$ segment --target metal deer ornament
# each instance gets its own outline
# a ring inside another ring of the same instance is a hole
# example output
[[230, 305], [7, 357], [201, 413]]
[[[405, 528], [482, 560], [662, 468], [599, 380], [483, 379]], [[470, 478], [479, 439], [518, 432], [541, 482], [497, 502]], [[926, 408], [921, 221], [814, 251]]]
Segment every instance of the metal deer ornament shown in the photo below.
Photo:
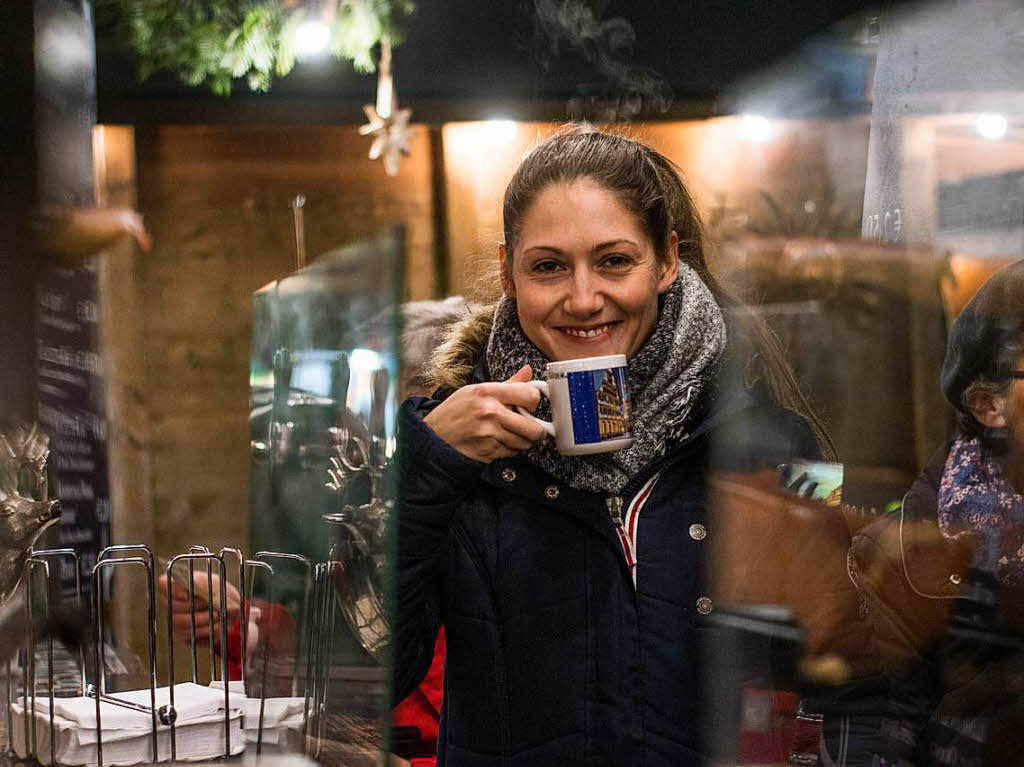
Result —
[[[373, 372], [370, 420], [365, 435], [340, 426], [335, 454], [330, 459], [329, 482], [325, 485], [337, 495], [339, 510], [322, 516], [333, 531], [333, 543], [330, 558], [335, 564], [335, 582], [343, 613], [350, 628], [367, 652], [379, 661], [384, 662], [390, 638], [390, 626], [385, 610], [385, 591], [388, 580], [387, 543], [388, 522], [394, 506], [394, 499], [385, 499], [384, 476], [389, 460], [385, 422], [385, 407], [391, 382], [388, 370], [380, 369]], [[355, 504], [345, 502], [346, 492], [356, 478], [363, 476], [369, 480], [368, 502]], [[347, 363], [343, 363], [342, 376], [348, 380]]]
[[61, 517], [60, 501], [50, 500], [46, 464], [49, 453], [49, 437], [36, 425], [19, 425], [0, 433], [0, 603], [5, 602], [15, 592], [23, 574], [24, 566], [32, 546], [42, 532]]

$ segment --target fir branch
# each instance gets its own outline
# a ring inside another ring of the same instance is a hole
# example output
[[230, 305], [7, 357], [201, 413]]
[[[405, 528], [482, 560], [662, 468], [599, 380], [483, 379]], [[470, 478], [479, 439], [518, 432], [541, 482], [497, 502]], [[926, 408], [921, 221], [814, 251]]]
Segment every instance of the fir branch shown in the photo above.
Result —
[[[215, 94], [229, 96], [235, 79], [244, 79], [251, 91], [268, 91], [275, 77], [283, 77], [292, 71], [299, 57], [294, 38], [300, 23], [311, 15], [306, 6], [293, 0], [97, 0], [98, 13], [111, 24], [135, 55], [139, 80], [146, 80], [161, 70], [173, 73], [185, 84], [193, 87], [205, 85]], [[400, 39], [402, 26], [414, 10], [414, 0], [339, 0], [337, 11], [329, 22], [331, 29], [329, 52], [338, 59], [350, 61], [357, 71], [372, 72], [375, 68], [373, 51], [384, 36], [394, 45]]]

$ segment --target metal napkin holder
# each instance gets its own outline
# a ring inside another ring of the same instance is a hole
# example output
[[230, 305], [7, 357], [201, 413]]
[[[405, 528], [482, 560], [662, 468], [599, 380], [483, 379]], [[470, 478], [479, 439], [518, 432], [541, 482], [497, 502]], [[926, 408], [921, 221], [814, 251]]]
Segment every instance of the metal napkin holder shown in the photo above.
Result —
[[[84, 648], [77, 651], [81, 696], [96, 699], [97, 767], [104, 767], [101, 702], [149, 714], [151, 721], [151, 756], [153, 764], [160, 760], [159, 726], [169, 727], [170, 761], [177, 761], [175, 684], [168, 684], [169, 704], [156, 707], [157, 675], [157, 617], [156, 594], [157, 562], [151, 550], [143, 544], [110, 545], [101, 552], [91, 573], [95, 681], [88, 682]], [[316, 756], [322, 751], [323, 731], [334, 611], [330, 575], [338, 563], [313, 563], [304, 556], [282, 552], [261, 551], [248, 560], [240, 549], [225, 546], [217, 554], [203, 546], [192, 546], [188, 552], [174, 556], [167, 564], [167, 664], [169, 679], [174, 680], [173, 613], [171, 607], [173, 575], [180, 566], [187, 566], [189, 583], [191, 679], [198, 684], [198, 652], [194, 571], [197, 564], [220, 577], [220, 680], [224, 686], [225, 759], [231, 756], [231, 714], [227, 651], [228, 642], [227, 595], [228, 558], [234, 558], [242, 609], [241, 652], [241, 682], [245, 691], [248, 650], [249, 603], [246, 584], [259, 570], [268, 576], [267, 600], [273, 602], [274, 569], [269, 561], [297, 561], [306, 571], [299, 627], [308, 615], [311, 628], [306, 634], [307, 664], [303, 695], [303, 752]], [[130, 567], [144, 569], [147, 586], [147, 615], [150, 706], [123, 700], [108, 692], [106, 685], [103, 576], [106, 571]], [[28, 758], [38, 758], [35, 707], [38, 683], [35, 659], [36, 639], [33, 626], [37, 611], [32, 575], [41, 569], [46, 583], [43, 611], [47, 619], [52, 618], [50, 561], [57, 558], [72, 558], [76, 574], [76, 604], [84, 607], [79, 555], [72, 549], [32, 550], [24, 565], [25, 606], [28, 631], [25, 641], [25, 662], [22, 668], [22, 699], [25, 727], [25, 745]], [[47, 636], [47, 693], [49, 702], [50, 763], [57, 766], [53, 637]], [[261, 659], [260, 709], [257, 730], [256, 755], [262, 752], [269, 652], [265, 641]], [[12, 739], [13, 716], [8, 704], [7, 717], [7, 756], [13, 756]], [[298, 698], [300, 647], [297, 643], [293, 694]], [[214, 606], [212, 578], [208, 577], [207, 609], [213, 619]], [[7, 701], [13, 702], [11, 660], [7, 661]], [[217, 681], [215, 654], [211, 652], [211, 680]], [[331, 616], [331, 623], [324, 625], [325, 617]]]

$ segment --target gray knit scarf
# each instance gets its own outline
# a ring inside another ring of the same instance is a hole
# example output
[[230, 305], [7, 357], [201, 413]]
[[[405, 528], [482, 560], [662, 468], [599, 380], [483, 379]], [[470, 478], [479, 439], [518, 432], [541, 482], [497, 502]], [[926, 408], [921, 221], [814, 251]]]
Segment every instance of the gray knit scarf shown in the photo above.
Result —
[[[527, 452], [529, 461], [578, 489], [617, 495], [633, 476], [683, 438], [690, 425], [688, 418], [701, 397], [713, 389], [716, 364], [726, 345], [726, 323], [717, 302], [697, 274], [681, 262], [678, 278], [660, 298], [659, 319], [651, 335], [628, 364], [628, 378], [633, 405], [634, 443], [629, 449], [590, 456], [565, 456], [557, 452], [551, 439], [541, 442]], [[548, 360], [521, 330], [515, 299], [503, 297], [496, 308], [493, 325], [486, 350], [490, 380], [504, 381], [526, 364], [531, 364], [535, 378], [543, 378]], [[543, 399], [537, 411], [538, 418], [550, 419], [549, 403]]]

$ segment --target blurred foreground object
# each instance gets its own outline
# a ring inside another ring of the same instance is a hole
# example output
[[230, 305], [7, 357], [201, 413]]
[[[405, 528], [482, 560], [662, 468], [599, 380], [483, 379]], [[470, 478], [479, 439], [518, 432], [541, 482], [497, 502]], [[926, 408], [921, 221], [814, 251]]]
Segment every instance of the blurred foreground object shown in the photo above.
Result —
[[103, 209], [92, 207], [56, 207], [50, 206], [37, 212], [34, 222], [37, 246], [42, 251], [70, 263], [76, 263], [96, 254], [113, 245], [126, 235], [131, 236], [142, 250], [148, 252], [152, 244], [150, 236], [145, 228], [141, 214], [128, 208]]
[[49, 453], [49, 437], [37, 426], [18, 425], [0, 433], [0, 604], [9, 599], [19, 584], [30, 549], [42, 532], [60, 518], [61, 510], [59, 501], [49, 499], [46, 464]]
[[[810, 657], [833, 652], [842, 658], [855, 659], [863, 649], [863, 625], [859, 618], [857, 592], [847, 572], [847, 558], [851, 537], [847, 521], [840, 510], [778, 488], [778, 476], [772, 471], [749, 475], [718, 475], [709, 482], [712, 516], [710, 539], [713, 543], [710, 573], [715, 604], [727, 608], [744, 608], [771, 605], [787, 607], [803, 630], [803, 650]], [[826, 666], [834, 672], [835, 662]]]

